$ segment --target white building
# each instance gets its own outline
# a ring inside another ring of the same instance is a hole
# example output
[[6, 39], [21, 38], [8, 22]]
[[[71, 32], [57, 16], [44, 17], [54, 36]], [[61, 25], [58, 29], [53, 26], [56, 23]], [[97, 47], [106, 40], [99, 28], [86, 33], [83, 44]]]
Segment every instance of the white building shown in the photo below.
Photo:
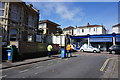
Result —
[[73, 32], [75, 33], [72, 33], [76, 36], [83, 35], [88, 35], [86, 34], [93, 35], [102, 34], [106, 34], [106, 30], [104, 26], [102, 25], [90, 25], [89, 22], [87, 26], [82, 26], [75, 28]]
[[68, 27], [63, 29], [63, 32], [66, 36], [66, 34], [73, 35], [73, 31], [74, 27], [70, 26]]
[[114, 25], [112, 28], [113, 33], [120, 34], [120, 24], [116, 24], [118, 25]]

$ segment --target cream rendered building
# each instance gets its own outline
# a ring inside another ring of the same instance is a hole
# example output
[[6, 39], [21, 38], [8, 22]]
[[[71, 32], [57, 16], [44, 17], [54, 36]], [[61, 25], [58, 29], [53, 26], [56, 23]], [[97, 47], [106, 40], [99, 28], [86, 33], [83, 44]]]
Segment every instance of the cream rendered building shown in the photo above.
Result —
[[120, 24], [116, 24], [118, 25], [115, 25], [112, 27], [113, 33], [120, 34]]
[[[11, 41], [29, 41], [34, 42], [35, 40], [36, 35], [38, 27], [39, 17], [39, 10], [35, 9], [32, 4], [26, 5], [26, 3], [24, 2], [0, 2], [0, 5], [3, 5], [1, 6], [0, 7], [0, 24], [2, 25], [3, 29], [2, 31], [3, 35], [2, 34], [3, 38], [3, 42], [7, 42], [9, 43]], [[2, 15], [1, 13], [2, 11]]]
[[88, 24], [87, 26], [82, 26], [75, 28], [73, 32], [75, 33], [72, 33], [76, 36], [83, 35], [89, 35], [87, 34], [92, 35], [105, 34], [106, 34], [106, 30], [104, 26], [102, 25], [92, 25]]

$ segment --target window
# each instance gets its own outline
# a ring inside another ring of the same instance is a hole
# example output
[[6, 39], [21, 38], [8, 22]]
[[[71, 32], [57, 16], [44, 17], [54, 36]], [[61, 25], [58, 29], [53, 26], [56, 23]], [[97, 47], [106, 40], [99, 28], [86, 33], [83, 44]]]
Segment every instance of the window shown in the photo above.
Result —
[[119, 33], [120, 31], [120, 26], [119, 28]]
[[0, 17], [0, 21], [3, 21], [2, 17]]
[[4, 2], [0, 2], [0, 8], [3, 9], [4, 9], [5, 2], [4, 4]]
[[11, 9], [10, 18], [17, 21], [19, 20], [19, 15], [20, 11], [19, 13], [20, 9], [19, 11], [20, 8], [16, 5], [11, 5]]
[[77, 33], [79, 34], [80, 33], [80, 29], [77, 29]]
[[10, 29], [9, 33], [10, 35], [10, 41], [16, 41], [17, 39], [17, 30], [15, 29]]
[[91, 28], [89, 28], [89, 32], [91, 32]]
[[33, 35], [28, 35], [28, 41], [31, 42], [33, 41]]
[[4, 10], [0, 10], [0, 16], [4, 16]]
[[28, 21], [28, 25], [31, 27], [34, 27], [34, 22], [35, 24], [34, 20], [35, 20], [33, 15], [29, 15]]
[[82, 34], [84, 31], [84, 29], [82, 29]]
[[98, 30], [98, 28], [96, 28], [96, 33]]
[[94, 33], [96, 31], [95, 27], [94, 29]]

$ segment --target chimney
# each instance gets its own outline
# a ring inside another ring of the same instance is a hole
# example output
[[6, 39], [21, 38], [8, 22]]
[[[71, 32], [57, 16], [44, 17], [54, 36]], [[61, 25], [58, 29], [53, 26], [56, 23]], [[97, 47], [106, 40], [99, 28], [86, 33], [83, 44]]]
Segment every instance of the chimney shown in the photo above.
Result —
[[89, 24], [88, 22], [87, 26], [91, 25]]

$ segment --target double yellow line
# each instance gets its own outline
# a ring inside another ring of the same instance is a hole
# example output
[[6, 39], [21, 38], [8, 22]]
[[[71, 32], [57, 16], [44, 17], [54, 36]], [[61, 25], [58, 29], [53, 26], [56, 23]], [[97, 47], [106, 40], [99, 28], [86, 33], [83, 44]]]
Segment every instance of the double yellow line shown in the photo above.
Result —
[[110, 58], [106, 60], [100, 70], [100, 71], [104, 71], [104, 70], [108, 63], [110, 59]]

